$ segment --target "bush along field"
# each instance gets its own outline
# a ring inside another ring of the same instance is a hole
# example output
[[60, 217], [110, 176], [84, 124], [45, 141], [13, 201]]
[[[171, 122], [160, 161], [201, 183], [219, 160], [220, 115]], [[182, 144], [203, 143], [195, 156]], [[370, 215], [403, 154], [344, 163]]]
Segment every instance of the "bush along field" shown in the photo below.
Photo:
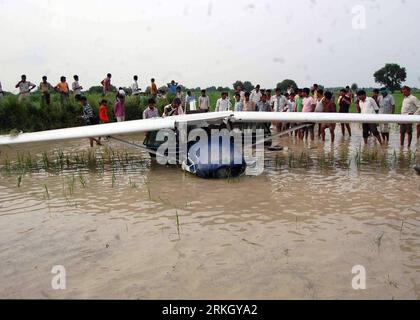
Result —
[[[71, 96], [66, 104], [61, 105], [59, 96], [54, 93], [51, 97], [51, 104], [48, 106], [42, 104], [40, 94], [34, 92], [28, 100], [19, 101], [17, 96], [8, 94], [0, 100], [0, 133], [6, 134], [17, 131], [30, 132], [80, 126], [84, 124], [82, 117], [82, 105]], [[126, 117], [127, 121], [141, 119], [143, 112], [147, 106], [148, 96], [128, 96], [125, 103]], [[100, 94], [86, 94], [89, 103], [98, 115], [99, 103], [103, 98], [107, 100], [108, 113], [111, 123], [115, 121], [113, 113], [113, 109], [116, 99], [116, 95], [111, 93], [104, 97]], [[167, 94], [167, 98], [157, 99], [157, 107], [161, 114], [164, 107], [172, 101], [173, 96]]]
[[[18, 96], [9, 94], [0, 99], [0, 134], [6, 134], [23, 131], [24, 132], [31, 132], [79, 126], [84, 124], [81, 118], [82, 112], [82, 105], [70, 97], [67, 103], [61, 106], [59, 94], [51, 94], [51, 106], [46, 106], [41, 103], [41, 93], [35, 92], [27, 100], [19, 102]], [[127, 96], [125, 105], [126, 115], [126, 121], [142, 119], [143, 112], [147, 106], [148, 95], [140, 95], [138, 96]], [[100, 93], [85, 93], [89, 103], [98, 115], [99, 102], [104, 98]], [[164, 107], [172, 102], [175, 96], [171, 94], [167, 94], [164, 98], [157, 98], [157, 107], [161, 115]], [[110, 93], [105, 98], [108, 102], [108, 112], [111, 122], [115, 121], [113, 113], [113, 109], [116, 99], [115, 93]], [[221, 96], [221, 92], [215, 91], [211, 91], [207, 93], [210, 99], [211, 111], [214, 111], [217, 101]], [[401, 93], [397, 92], [394, 95], [396, 102], [396, 113], [400, 114], [403, 97]], [[234, 92], [230, 90], [229, 95], [233, 107], [234, 105]], [[193, 95], [198, 99], [200, 95], [200, 91], [193, 91]], [[354, 103], [351, 108], [351, 112], [356, 112], [356, 107]], [[416, 93], [415, 95], [420, 98], [420, 94]]]

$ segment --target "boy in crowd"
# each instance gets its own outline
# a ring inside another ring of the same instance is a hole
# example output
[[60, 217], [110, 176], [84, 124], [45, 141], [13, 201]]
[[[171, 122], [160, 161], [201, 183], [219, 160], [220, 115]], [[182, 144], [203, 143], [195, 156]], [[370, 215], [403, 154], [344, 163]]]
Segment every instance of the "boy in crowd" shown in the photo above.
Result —
[[251, 100], [250, 96], [252, 95], [248, 92], [246, 92], [244, 96], [245, 98], [244, 97], [243, 107], [243, 111], [245, 111], [250, 112], [255, 111], [255, 103]]
[[148, 101], [148, 107], [144, 110], [143, 115], [143, 119], [147, 119], [158, 118], [159, 116], [159, 112], [156, 107], [156, 103], [154, 99], [152, 98], [151, 97]]
[[[316, 104], [314, 99], [310, 94], [310, 89], [305, 87], [302, 91], [302, 98], [303, 96], [302, 105], [302, 111], [303, 113], [314, 112], [315, 110]], [[304, 136], [305, 136], [305, 138], [307, 141], [309, 134], [311, 139], [313, 142], [315, 137], [314, 132], [314, 128], [315, 124], [312, 124], [308, 127], [306, 127], [301, 130], [301, 133], [300, 137], [302, 141]]]
[[193, 96], [191, 91], [189, 89], [187, 92], [187, 95], [185, 103], [185, 109], [186, 111], [188, 107], [190, 111], [196, 111], [196, 100], [195, 96]]
[[270, 105], [267, 101], [267, 94], [265, 93], [261, 95], [261, 99], [256, 105], [256, 111], [261, 112], [271, 112], [273, 111]]
[[[337, 112], [336, 107], [336, 105], [333, 100], [333, 95], [331, 92], [327, 91], [323, 96], [321, 100], [322, 106], [322, 112], [331, 113], [335, 113]], [[330, 123], [326, 124], [322, 124], [321, 127], [321, 133], [322, 141], [326, 142], [325, 141], [325, 130], [329, 128], [331, 138], [331, 142], [334, 143], [335, 139], [335, 132], [336, 124], [334, 123]]]
[[210, 100], [206, 93], [206, 90], [201, 90], [201, 95], [199, 99], [199, 107], [202, 112], [208, 112], [210, 108]]
[[40, 83], [39, 88], [41, 95], [41, 104], [45, 106], [50, 106], [51, 94], [51, 92], [53, 89], [52, 85], [47, 81], [47, 76], [43, 76], [42, 78], [42, 82]]
[[15, 88], [19, 88], [19, 101], [25, 100], [30, 97], [30, 92], [37, 86], [32, 83], [26, 80], [26, 75], [22, 75], [21, 77], [21, 81], [20, 81], [16, 84]]
[[241, 97], [240, 93], [237, 92], [235, 95], [235, 104], [234, 111], [238, 112], [242, 112], [243, 110], [243, 102], [241, 101]]
[[[349, 113], [351, 104], [352, 104], [352, 99], [349, 95], [346, 89], [342, 89], [340, 92], [340, 96], [338, 100], [339, 108], [339, 113]], [[347, 124], [341, 124], [342, 135], [345, 136], [346, 131], [346, 127], [350, 137], [352, 136], [350, 124], [346, 123]]]
[[235, 96], [237, 92], [240, 96], [240, 101], [243, 102], [245, 98], [245, 93], [242, 89], [241, 86], [237, 86], [235, 93]]
[[74, 75], [73, 80], [74, 78], [74, 82], [72, 84], [72, 88], [75, 100], [79, 102], [82, 95], [82, 92], [83, 88], [79, 83], [79, 77], [78, 75]]
[[232, 107], [232, 105], [228, 98], [228, 93], [226, 92], [222, 92], [221, 96], [222, 97], [217, 100], [215, 112], [225, 111], [231, 111]]
[[[87, 97], [82, 96], [80, 99], [80, 102], [83, 108], [83, 113], [82, 118], [84, 119], [85, 123], [86, 126], [98, 124], [98, 120], [92, 108], [87, 101]], [[93, 147], [93, 142], [95, 141], [97, 145], [101, 145], [100, 140], [101, 139], [89, 138], [90, 142], [90, 146]]]
[[107, 100], [103, 99], [102, 99], [99, 106], [99, 119], [101, 124], [104, 124], [109, 123], [109, 119], [107, 105]]
[[[181, 101], [181, 106], [184, 107], [186, 103], [186, 96], [184, 92], [183, 93], [182, 88], [181, 86], [177, 86], [176, 91], [176, 98], [180, 99]], [[184, 109], [184, 114], [186, 110], [187, 109]]]
[[296, 93], [294, 100], [295, 98], [296, 108], [296, 112], [302, 112], [303, 104], [303, 96], [302, 89], [297, 89], [297, 95]]
[[117, 120], [117, 122], [124, 122], [125, 120], [125, 96], [124, 91], [120, 90], [118, 93], [117, 98], [117, 100], [114, 106], [114, 114]]
[[[360, 90], [357, 94], [359, 101], [358, 112], [362, 114], [375, 114], [379, 112], [379, 107], [374, 99], [366, 96], [366, 91]], [[378, 142], [382, 145], [382, 140], [380, 135], [377, 129], [377, 124], [369, 124], [365, 123], [362, 124], [363, 130], [363, 138], [366, 145], [368, 142], [368, 137], [372, 134], [377, 138]]]

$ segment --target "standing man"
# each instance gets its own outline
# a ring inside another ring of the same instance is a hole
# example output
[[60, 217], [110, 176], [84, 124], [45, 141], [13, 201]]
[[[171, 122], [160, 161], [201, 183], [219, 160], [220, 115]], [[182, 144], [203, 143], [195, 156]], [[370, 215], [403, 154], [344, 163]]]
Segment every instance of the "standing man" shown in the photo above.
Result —
[[[303, 96], [302, 105], [302, 112], [306, 113], [309, 112], [313, 112], [315, 111], [316, 103], [314, 99], [310, 94], [310, 89], [305, 87], [302, 91], [302, 98]], [[314, 132], [314, 128], [315, 124], [309, 124], [311, 125], [302, 129], [301, 138], [302, 140], [303, 138], [303, 133], [305, 137], [307, 140], [310, 133], [310, 137], [313, 142], [315, 137]]]
[[217, 100], [215, 112], [227, 111], [231, 111], [232, 107], [232, 105], [228, 98], [228, 93], [226, 92], [222, 92], [221, 97], [221, 98]]
[[[411, 94], [411, 87], [405, 86], [401, 89], [404, 99], [402, 105], [401, 114], [406, 115], [420, 115], [420, 102], [418, 98]], [[400, 136], [401, 146], [404, 146], [405, 135], [407, 134], [408, 138], [408, 147], [411, 147], [413, 124], [401, 124], [400, 131]], [[420, 125], [417, 125], [417, 139], [420, 139]]]
[[140, 87], [139, 89], [138, 81], [138, 77], [136, 74], [133, 78], [134, 81], [131, 87], [133, 97], [134, 96], [140, 95], [141, 91]]
[[[280, 88], [276, 88], [275, 93], [275, 94], [270, 100], [270, 105], [271, 107], [274, 112], [285, 112], [287, 108], [288, 104], [286, 97], [284, 95], [283, 96]], [[280, 122], [276, 122], [272, 124], [276, 127], [277, 131], [277, 132], [281, 132], [283, 128], [283, 123]]]
[[82, 96], [82, 92], [83, 88], [79, 83], [79, 77], [78, 75], [74, 75], [73, 80], [74, 78], [74, 82], [72, 84], [72, 89], [74, 96], [74, 97], [76, 101], [80, 101], [80, 100]]
[[[96, 115], [92, 108], [89, 104], [86, 97], [80, 97], [80, 102], [82, 106], [83, 113], [82, 118], [84, 119], [85, 123], [86, 126], [99, 124], [97, 123], [97, 119], [98, 120]], [[96, 139], [97, 138], [89, 138], [90, 142], [90, 146], [93, 147], [93, 142], [95, 141], [97, 145], [101, 145], [100, 138]]]
[[[395, 101], [394, 97], [390, 94], [389, 94], [387, 89], [385, 88], [381, 90], [381, 94], [378, 98], [378, 105], [380, 109], [379, 112], [381, 114], [394, 114], [395, 112]], [[389, 142], [389, 138], [390, 128], [389, 124], [381, 124], [380, 126], [380, 130], [382, 138], [384, 141]]]
[[[346, 89], [342, 89], [340, 92], [340, 96], [338, 100], [339, 108], [339, 113], [349, 113], [352, 100], [349, 96], [349, 95]], [[345, 136], [346, 131], [346, 127], [348, 132], [350, 137], [351, 137], [351, 128], [349, 123], [344, 124], [342, 123], [341, 125], [342, 135]]]
[[60, 96], [61, 105], [64, 106], [64, 104], [68, 102], [69, 96], [69, 87], [67, 82], [66, 81], [66, 77], [62, 76], [60, 79], [60, 84], [59, 82], [55, 88], [59, 92]]
[[206, 94], [206, 90], [202, 89], [204, 90], [201, 90], [201, 95], [199, 98], [199, 108], [201, 111], [202, 112], [208, 112], [210, 109], [210, 100], [208, 96]]
[[[182, 90], [182, 87], [181, 86], [177, 86], [176, 91], [176, 98], [179, 98], [181, 101], [181, 105], [184, 107], [186, 103], [186, 98], [185, 94]], [[184, 109], [184, 114], [186, 110], [187, 109]]]
[[[366, 96], [366, 91], [360, 90], [357, 94], [359, 101], [358, 112], [362, 114], [375, 114], [379, 112], [379, 107], [373, 98]], [[366, 145], [368, 142], [368, 137], [372, 134], [377, 138], [378, 142], [382, 145], [382, 140], [380, 135], [377, 129], [377, 124], [367, 124], [362, 124], [363, 128], [363, 138]]]
[[26, 80], [26, 75], [22, 75], [21, 77], [21, 81], [20, 81], [16, 84], [15, 88], [19, 88], [19, 101], [25, 100], [30, 96], [30, 92], [37, 86], [32, 83]]
[[294, 98], [295, 99], [296, 107], [296, 112], [302, 112], [303, 104], [303, 94], [302, 89], [297, 89], [297, 93]]
[[259, 112], [271, 112], [273, 111], [271, 107], [269, 102], [267, 102], [267, 95], [265, 92], [263, 95], [262, 93], [261, 99], [256, 105], [256, 111]]
[[114, 114], [117, 120], [117, 122], [124, 122], [125, 120], [125, 94], [121, 94], [124, 92], [118, 93], [117, 100], [114, 106]]
[[245, 93], [245, 98], [243, 104], [243, 111], [250, 112], [256, 111], [255, 110], [255, 104], [250, 98], [250, 93], [248, 92]]
[[259, 101], [260, 102], [262, 96], [262, 92], [260, 90], [260, 85], [257, 85], [255, 89], [251, 92], [250, 98], [252, 102], [256, 105]]
[[185, 102], [185, 110], [186, 112], [189, 107], [190, 112], [191, 111], [196, 111], [196, 99], [195, 97], [189, 89], [187, 92], [187, 96]]
[[158, 89], [154, 78], [152, 78], [151, 81], [151, 95], [153, 99], [156, 99], [158, 94]]
[[318, 94], [319, 86], [318, 84], [314, 84], [312, 88], [313, 97], [315, 101], [318, 101]]
[[243, 102], [241, 101], [241, 97], [240, 93], [237, 92], [235, 95], [235, 104], [234, 111], [237, 112], [242, 112], [243, 110]]
[[[327, 91], [324, 95], [322, 99], [320, 100], [322, 104], [322, 110], [321, 112], [331, 113], [335, 113], [337, 112], [336, 107], [336, 105], [333, 100], [333, 95], [331, 92]], [[335, 130], [336, 124], [334, 123], [326, 123], [321, 125], [321, 133], [322, 141], [326, 142], [325, 141], [325, 130], [329, 128], [331, 139], [331, 143], [335, 143]]]
[[43, 76], [42, 78], [42, 82], [40, 83], [39, 88], [41, 95], [41, 104], [45, 106], [50, 106], [50, 102], [51, 92], [53, 89], [52, 85], [47, 81], [47, 76]]
[[107, 93], [111, 92], [111, 80], [112, 76], [111, 73], [108, 73], [106, 78], [101, 81], [101, 84], [103, 88], [103, 95], [104, 97]]
[[173, 80], [171, 82], [167, 84], [168, 88], [169, 88], [169, 92], [173, 94], [176, 94], [177, 92], [178, 83]]

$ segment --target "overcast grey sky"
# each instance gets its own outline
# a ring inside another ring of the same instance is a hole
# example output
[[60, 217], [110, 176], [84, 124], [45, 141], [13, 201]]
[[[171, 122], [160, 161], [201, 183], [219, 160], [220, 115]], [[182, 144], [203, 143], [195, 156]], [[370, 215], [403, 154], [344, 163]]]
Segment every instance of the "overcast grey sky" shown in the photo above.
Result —
[[[133, 74], [138, 74], [143, 89], [148, 85], [151, 77], [155, 77], [160, 87], [173, 79], [189, 87], [218, 85], [229, 86], [236, 80], [249, 80], [264, 87], [272, 87], [285, 78], [295, 79], [299, 86], [308, 86], [315, 82], [328, 86], [349, 85], [354, 82], [362, 86], [374, 86], [373, 73], [387, 62], [394, 62], [406, 67], [408, 72], [407, 84], [420, 87], [420, 48], [418, 18], [420, 14], [420, 1], [416, 0], [260, 0], [250, 1], [228, 0], [139, 0], [83, 0], [0, 0], [0, 28], [1, 32], [0, 77], [4, 90], [12, 91], [21, 74], [25, 73], [30, 81], [39, 84], [42, 75], [46, 74], [54, 85], [62, 74], [69, 78], [78, 73], [85, 88], [95, 85], [110, 71], [113, 75], [113, 83], [118, 86], [130, 86]], [[360, 5], [366, 10], [366, 28], [363, 28], [361, 16]]]

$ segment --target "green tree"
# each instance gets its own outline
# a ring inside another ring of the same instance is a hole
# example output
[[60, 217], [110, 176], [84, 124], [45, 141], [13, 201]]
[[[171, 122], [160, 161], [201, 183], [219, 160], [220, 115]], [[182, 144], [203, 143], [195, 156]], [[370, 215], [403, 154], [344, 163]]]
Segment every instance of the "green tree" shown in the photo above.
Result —
[[243, 87], [242, 87], [245, 92], [252, 92], [250, 91], [254, 90], [255, 86], [249, 81], [245, 81], [244, 83], [243, 81]]
[[354, 82], [351, 86], [351, 90], [354, 92], [358, 91], [358, 85], [355, 83]]
[[295, 81], [290, 79], [286, 79], [276, 85], [276, 88], [279, 88], [282, 92], [286, 92], [288, 88], [292, 87], [295, 91], [298, 87]]
[[406, 69], [402, 67], [397, 64], [386, 64], [383, 68], [374, 73], [375, 82], [376, 82], [385, 86], [393, 92], [401, 88], [401, 84], [405, 81], [407, 76]]
[[233, 88], [235, 91], [238, 86], [242, 88], [242, 89], [244, 88], [244, 84], [243, 82], [238, 80], [239, 81], [235, 81], [233, 85]]

